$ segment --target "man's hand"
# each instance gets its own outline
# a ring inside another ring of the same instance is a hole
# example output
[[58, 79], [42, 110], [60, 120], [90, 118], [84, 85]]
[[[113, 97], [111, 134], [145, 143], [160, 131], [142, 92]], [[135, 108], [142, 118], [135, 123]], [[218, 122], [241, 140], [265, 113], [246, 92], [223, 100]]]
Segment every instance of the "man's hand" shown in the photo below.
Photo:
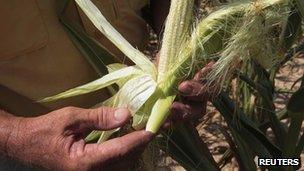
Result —
[[43, 116], [35, 118], [16, 118], [12, 116], [14, 122], [10, 121], [10, 123], [15, 124], [7, 139], [7, 147], [6, 151], [9, 156], [24, 162], [31, 163], [45, 167], [49, 169], [56, 170], [116, 170], [129, 168], [144, 149], [145, 147], [153, 137], [151, 133], [144, 131], [137, 131], [118, 138], [112, 139], [101, 144], [86, 144], [83, 137], [93, 130], [109, 130], [123, 126], [129, 120], [131, 116], [128, 110], [122, 108], [118, 109], [103, 107], [96, 109], [84, 109], [69, 107], [55, 111]]
[[210, 97], [210, 95], [206, 90], [205, 80], [202, 80], [212, 69], [214, 62], [209, 62], [204, 68], [197, 72], [193, 79], [182, 82], [179, 86], [179, 90], [182, 97], [180, 102], [174, 102], [171, 107], [171, 113], [172, 111], [171, 120], [174, 121], [182, 121], [186, 120], [190, 118], [196, 121], [202, 117], [206, 113], [206, 109], [207, 103]]

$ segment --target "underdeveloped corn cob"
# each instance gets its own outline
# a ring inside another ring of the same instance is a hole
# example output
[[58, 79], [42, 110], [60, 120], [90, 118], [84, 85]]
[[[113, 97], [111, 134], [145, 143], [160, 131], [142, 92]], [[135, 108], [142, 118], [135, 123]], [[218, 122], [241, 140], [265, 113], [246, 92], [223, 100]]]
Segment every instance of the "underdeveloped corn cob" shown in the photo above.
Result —
[[[182, 50], [184, 44], [189, 37], [190, 33], [190, 27], [193, 16], [193, 12], [194, 0], [172, 0], [169, 15], [168, 15], [160, 54], [158, 65], [158, 71], [157, 84], [169, 81], [164, 78], [166, 74], [178, 60], [179, 55]], [[167, 96], [166, 92], [163, 91], [162, 87], [158, 87], [157, 97], [152, 109], [151, 106], [147, 106], [148, 110], [151, 111], [151, 114], [148, 121], [146, 126], [146, 130], [151, 132], [156, 133], [162, 124], [166, 119], [169, 113], [168, 111], [171, 105], [175, 98], [176, 94], [174, 94]]]
[[193, 18], [193, 10], [194, 0], [172, 0], [169, 14], [167, 18], [166, 25], [162, 42], [162, 46], [160, 51], [160, 55], [157, 68], [158, 68], [158, 77], [157, 81], [160, 82], [165, 74], [170, 68], [177, 59], [180, 52], [187, 39], [189, 39], [190, 32], [190, 28]]

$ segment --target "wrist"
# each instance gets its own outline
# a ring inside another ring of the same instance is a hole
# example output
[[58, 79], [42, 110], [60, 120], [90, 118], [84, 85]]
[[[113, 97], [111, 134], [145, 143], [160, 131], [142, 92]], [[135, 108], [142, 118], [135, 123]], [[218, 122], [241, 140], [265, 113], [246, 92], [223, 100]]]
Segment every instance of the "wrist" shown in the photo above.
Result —
[[21, 119], [22, 118], [16, 117], [4, 111], [1, 111], [0, 109], [0, 153], [5, 155], [10, 156], [10, 150], [9, 150], [11, 147], [10, 143], [14, 137], [14, 135], [19, 126]]

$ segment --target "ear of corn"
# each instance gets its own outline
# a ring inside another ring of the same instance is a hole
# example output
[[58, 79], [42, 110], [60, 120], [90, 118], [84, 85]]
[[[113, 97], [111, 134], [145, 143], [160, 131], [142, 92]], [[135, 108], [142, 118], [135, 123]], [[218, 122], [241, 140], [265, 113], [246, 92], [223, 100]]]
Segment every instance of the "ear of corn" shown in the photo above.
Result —
[[186, 41], [189, 37], [190, 33], [190, 29], [193, 17], [193, 10], [194, 0], [172, 0], [170, 9], [169, 14], [167, 18], [166, 25], [162, 42], [162, 46], [160, 52], [158, 67], [158, 82], [161, 82], [165, 74], [175, 62], [178, 58], [178, 56]]
[[[164, 82], [168, 84], [172, 89], [174, 85], [168, 82], [171, 81], [164, 78], [166, 74], [172, 67], [174, 63], [179, 60], [179, 55], [181, 51], [182, 46], [186, 41], [189, 36], [190, 26], [193, 13], [194, 0], [172, 0], [169, 14], [167, 20], [164, 34], [163, 43], [161, 48], [158, 66], [158, 77], [157, 82], [160, 83]], [[169, 109], [176, 96], [175, 94], [168, 96], [163, 90], [161, 86], [159, 86], [161, 92], [157, 94], [159, 99], [158, 99], [151, 110], [151, 114], [148, 121], [146, 126], [146, 130], [155, 133], [157, 132], [162, 124], [166, 119], [169, 113]]]

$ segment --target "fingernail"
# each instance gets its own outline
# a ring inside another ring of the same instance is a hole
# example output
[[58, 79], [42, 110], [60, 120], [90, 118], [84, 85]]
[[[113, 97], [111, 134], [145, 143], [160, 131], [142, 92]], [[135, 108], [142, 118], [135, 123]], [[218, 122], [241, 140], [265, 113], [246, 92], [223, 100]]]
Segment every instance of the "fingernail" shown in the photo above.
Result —
[[120, 108], [116, 110], [114, 114], [115, 120], [119, 122], [124, 121], [129, 118], [130, 114], [129, 110], [125, 108]]
[[185, 109], [186, 113], [191, 113], [191, 107], [189, 105], [185, 105]]
[[192, 88], [191, 84], [186, 84], [186, 83], [182, 85], [181, 86], [181, 91], [186, 94], [192, 94], [193, 90], [193, 86]]
[[153, 134], [153, 133], [148, 131], [144, 131], [144, 136], [145, 136], [147, 141], [151, 141], [155, 136], [155, 134]]
[[185, 94], [192, 94], [193, 90], [194, 89], [190, 86], [189, 86], [185, 88], [184, 91]]

